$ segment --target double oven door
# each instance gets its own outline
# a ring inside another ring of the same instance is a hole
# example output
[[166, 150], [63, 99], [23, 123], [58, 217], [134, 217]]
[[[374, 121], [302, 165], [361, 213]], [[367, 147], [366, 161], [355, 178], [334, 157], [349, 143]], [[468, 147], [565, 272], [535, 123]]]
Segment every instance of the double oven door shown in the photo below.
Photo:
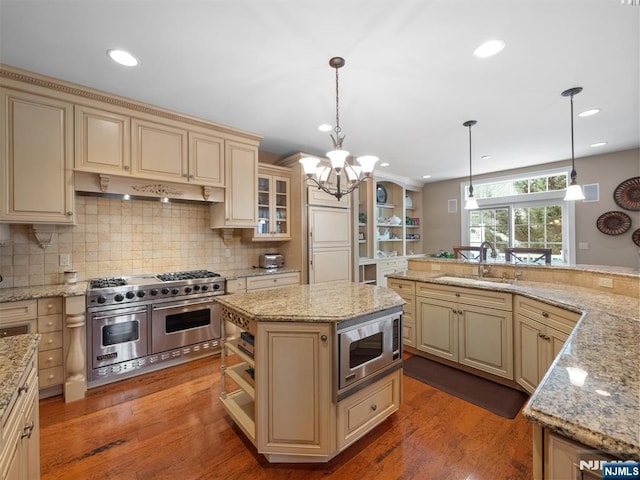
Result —
[[89, 337], [91, 352], [90, 368], [97, 369], [118, 363], [125, 362], [219, 338], [221, 334], [220, 308], [213, 296], [192, 299], [140, 304], [127, 307], [112, 307], [92, 309], [89, 313], [91, 327]]

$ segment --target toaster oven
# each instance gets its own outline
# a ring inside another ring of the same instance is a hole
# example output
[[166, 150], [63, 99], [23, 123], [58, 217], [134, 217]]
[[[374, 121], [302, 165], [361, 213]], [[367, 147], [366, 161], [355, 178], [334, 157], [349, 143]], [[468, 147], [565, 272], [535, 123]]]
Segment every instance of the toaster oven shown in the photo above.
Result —
[[284, 256], [280, 254], [272, 253], [268, 253], [260, 255], [259, 260], [259, 268], [271, 269], [280, 268], [284, 266]]

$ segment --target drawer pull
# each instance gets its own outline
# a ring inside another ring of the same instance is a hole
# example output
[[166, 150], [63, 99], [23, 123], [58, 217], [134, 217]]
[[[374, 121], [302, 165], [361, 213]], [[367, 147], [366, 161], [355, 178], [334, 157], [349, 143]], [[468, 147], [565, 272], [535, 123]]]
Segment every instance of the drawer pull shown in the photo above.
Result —
[[377, 410], [377, 406], [376, 404], [372, 404], [371, 406], [371, 410], [375, 412]]
[[53, 339], [49, 339], [47, 342], [48, 344], [52, 344], [53, 343]]
[[34, 427], [34, 422], [32, 421], [31, 420], [30, 425], [24, 427], [23, 431], [21, 435], [21, 438], [26, 438], [24, 437], [31, 438]]
[[48, 309], [52, 309], [53, 307], [53, 305], [52, 304], [48, 304], [47, 307]]
[[52, 362], [53, 361], [53, 357], [48, 357], [46, 361], [48, 362]]
[[50, 374], [48, 378], [50, 379], [54, 379], [54, 374]]
[[460, 293], [456, 292], [455, 295], [456, 297], [460, 297]]
[[545, 311], [543, 311], [542, 314], [543, 317], [547, 318], [549, 317], [549, 313]]
[[47, 326], [53, 326], [53, 321], [52, 323], [51, 321], [47, 323]]
[[19, 386], [18, 392], [19, 394], [28, 392], [29, 386], [26, 384], [20, 387]]

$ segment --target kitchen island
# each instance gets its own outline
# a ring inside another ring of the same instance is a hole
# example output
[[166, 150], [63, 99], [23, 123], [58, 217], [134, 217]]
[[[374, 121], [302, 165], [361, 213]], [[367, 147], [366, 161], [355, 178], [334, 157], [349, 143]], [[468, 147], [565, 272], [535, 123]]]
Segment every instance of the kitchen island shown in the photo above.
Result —
[[[223, 319], [241, 330], [228, 339], [223, 328], [223, 345], [221, 399], [226, 411], [255, 447], [271, 462], [326, 462], [355, 442], [397, 410], [401, 402], [402, 369], [400, 343], [394, 361], [354, 382], [346, 396], [340, 396], [338, 355], [341, 329], [347, 327], [354, 331], [363, 325], [376, 326], [393, 320], [400, 330], [403, 299], [390, 289], [347, 282], [336, 282], [327, 284], [294, 286], [276, 291], [259, 291], [219, 297]], [[390, 339], [384, 342], [385, 356], [393, 343]]]

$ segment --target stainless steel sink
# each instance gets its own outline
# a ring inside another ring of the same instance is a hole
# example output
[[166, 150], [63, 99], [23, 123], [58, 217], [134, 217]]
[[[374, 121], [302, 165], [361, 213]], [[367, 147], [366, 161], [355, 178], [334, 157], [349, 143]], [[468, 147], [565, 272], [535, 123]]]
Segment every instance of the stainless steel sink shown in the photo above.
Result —
[[469, 285], [485, 286], [508, 285], [513, 283], [512, 279], [493, 278], [487, 277], [474, 277], [452, 276], [439, 276], [436, 280], [448, 281], [456, 283], [468, 284]]

